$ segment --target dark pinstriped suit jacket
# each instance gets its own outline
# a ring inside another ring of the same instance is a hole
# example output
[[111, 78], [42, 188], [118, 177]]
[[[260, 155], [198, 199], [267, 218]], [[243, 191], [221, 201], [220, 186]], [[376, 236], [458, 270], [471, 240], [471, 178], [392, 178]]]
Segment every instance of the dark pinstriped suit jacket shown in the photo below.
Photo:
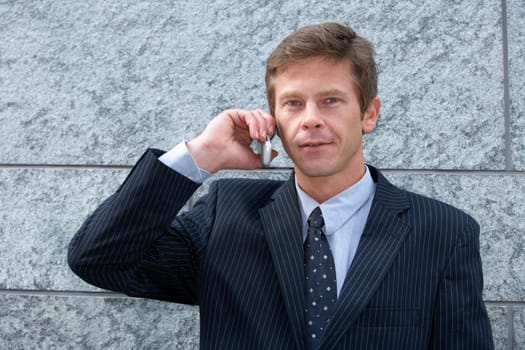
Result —
[[[130, 295], [199, 305], [201, 316], [201, 349], [303, 349], [303, 301], [304, 291], [302, 226], [293, 177], [287, 182], [260, 180], [220, 180], [213, 183], [208, 194], [196, 203], [192, 210], [174, 218], [198, 186], [159, 162], [152, 149], [145, 154], [116, 193], [106, 200], [86, 221], [70, 243], [68, 259], [71, 268], [83, 279], [102, 288], [123, 292]], [[479, 227], [472, 218], [448, 205], [399, 189], [392, 185], [376, 170], [371, 169], [377, 188], [368, 221], [339, 298], [337, 308], [323, 338], [321, 349], [493, 349], [491, 329], [481, 296], [482, 276], [478, 239]]]

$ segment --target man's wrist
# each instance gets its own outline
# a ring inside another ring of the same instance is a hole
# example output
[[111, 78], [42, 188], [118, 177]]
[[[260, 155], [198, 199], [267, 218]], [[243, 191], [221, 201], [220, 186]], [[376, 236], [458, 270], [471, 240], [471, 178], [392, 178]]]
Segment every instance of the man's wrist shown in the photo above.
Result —
[[212, 174], [204, 169], [200, 168], [196, 161], [192, 156], [185, 142], [181, 142], [170, 150], [158, 158], [162, 163], [193, 181], [197, 183], [201, 183], [211, 176]]
[[218, 154], [216, 154], [216, 148], [197, 138], [186, 142], [186, 146], [188, 151], [196, 165], [198, 167], [207, 173], [211, 174], [215, 173], [222, 168], [217, 164]]

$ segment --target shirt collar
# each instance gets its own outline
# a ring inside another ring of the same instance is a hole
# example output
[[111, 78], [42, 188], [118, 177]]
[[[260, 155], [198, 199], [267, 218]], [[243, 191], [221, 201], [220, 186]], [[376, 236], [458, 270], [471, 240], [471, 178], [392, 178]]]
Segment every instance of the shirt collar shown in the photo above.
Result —
[[318, 203], [300, 188], [296, 179], [295, 184], [301, 208], [302, 219], [304, 231], [306, 233], [307, 219], [311, 212], [318, 206], [320, 207], [322, 212], [325, 223], [325, 227], [324, 234], [331, 235], [342, 227], [369, 199], [375, 192], [375, 184], [367, 166], [365, 166], [365, 173], [359, 181], [333, 197], [322, 203]]

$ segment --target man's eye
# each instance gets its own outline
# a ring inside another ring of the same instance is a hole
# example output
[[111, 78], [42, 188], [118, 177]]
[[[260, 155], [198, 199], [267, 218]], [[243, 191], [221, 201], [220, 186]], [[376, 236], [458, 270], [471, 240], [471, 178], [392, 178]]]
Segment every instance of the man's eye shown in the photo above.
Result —
[[300, 102], [296, 100], [289, 100], [291, 101], [287, 101], [285, 104], [290, 107], [295, 107], [300, 106]]
[[338, 98], [332, 97], [328, 97], [330, 98], [326, 98], [325, 101], [326, 104], [331, 104], [335, 103], [339, 101]]

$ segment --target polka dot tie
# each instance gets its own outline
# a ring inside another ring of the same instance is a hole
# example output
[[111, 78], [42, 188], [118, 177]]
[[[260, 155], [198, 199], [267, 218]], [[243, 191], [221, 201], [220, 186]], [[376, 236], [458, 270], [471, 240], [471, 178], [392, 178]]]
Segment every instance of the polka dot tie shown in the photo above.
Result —
[[308, 221], [308, 232], [305, 247], [304, 265], [306, 282], [305, 307], [306, 333], [306, 349], [311, 350], [317, 348], [335, 307], [337, 298], [337, 289], [335, 269], [332, 254], [327, 240], [322, 230], [324, 222], [320, 208], [318, 207], [312, 211]]

